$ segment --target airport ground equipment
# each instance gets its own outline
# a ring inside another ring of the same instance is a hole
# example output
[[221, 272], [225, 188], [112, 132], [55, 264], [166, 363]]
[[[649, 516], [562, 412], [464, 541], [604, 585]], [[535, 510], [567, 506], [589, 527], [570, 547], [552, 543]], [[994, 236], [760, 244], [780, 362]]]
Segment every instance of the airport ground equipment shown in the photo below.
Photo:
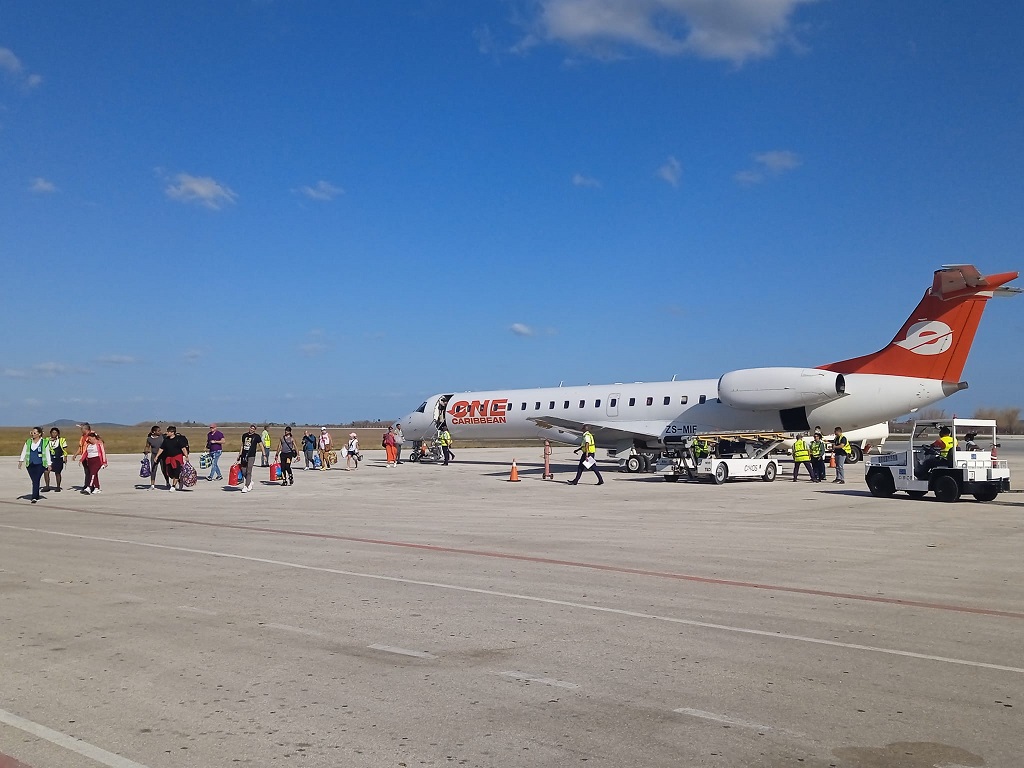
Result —
[[[994, 456], [998, 447], [995, 421], [986, 419], [954, 419], [949, 422], [915, 422], [907, 450], [868, 456], [865, 478], [870, 492], [877, 497], [891, 497], [899, 490], [914, 498], [922, 498], [931, 491], [939, 501], [955, 502], [968, 493], [980, 502], [993, 501], [1000, 492], [1010, 491], [1010, 474], [1008, 463]], [[944, 460], [930, 444], [937, 438], [942, 425], [950, 428], [955, 447]]]
[[685, 476], [687, 479], [708, 480], [721, 484], [731, 479], [760, 479], [767, 482], [773, 482], [780, 470], [779, 459], [772, 455], [787, 437], [784, 433], [745, 433], [701, 436], [700, 440], [710, 448], [708, 455], [699, 455], [695, 439], [688, 439], [672, 450], [665, 452], [657, 463], [656, 470], [666, 481], [674, 482]]

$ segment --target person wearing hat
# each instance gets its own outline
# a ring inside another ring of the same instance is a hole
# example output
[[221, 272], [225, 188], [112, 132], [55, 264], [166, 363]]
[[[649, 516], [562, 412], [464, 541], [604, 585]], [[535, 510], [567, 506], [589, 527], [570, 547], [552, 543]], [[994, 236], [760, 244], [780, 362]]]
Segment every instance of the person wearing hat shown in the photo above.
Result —
[[816, 428], [812, 439], [809, 446], [812, 480], [814, 482], [822, 482], [825, 478], [825, 463], [824, 459], [825, 451], [825, 445], [820, 428]]
[[328, 469], [329, 465], [331, 449], [331, 437], [326, 427], [322, 427], [318, 443], [321, 464], [320, 468], [322, 472]]
[[223, 478], [218, 462], [223, 449], [223, 444], [225, 437], [223, 433], [219, 431], [216, 423], [210, 423], [206, 443], [206, 449], [210, 456], [212, 463], [209, 475], [206, 479], [209, 481], [222, 480]]
[[[348, 442], [346, 448], [346, 470], [351, 469], [358, 469], [359, 455], [359, 445], [357, 432], [350, 433]], [[355, 466], [351, 468], [350, 461], [354, 462]]]

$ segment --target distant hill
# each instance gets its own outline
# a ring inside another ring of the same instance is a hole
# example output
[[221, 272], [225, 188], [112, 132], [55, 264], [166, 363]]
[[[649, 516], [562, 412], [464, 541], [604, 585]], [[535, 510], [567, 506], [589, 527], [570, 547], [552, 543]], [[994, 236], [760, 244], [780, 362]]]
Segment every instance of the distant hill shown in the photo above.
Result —
[[[47, 426], [54, 426], [62, 429], [75, 427], [83, 422], [67, 419], [60, 419], [48, 424]], [[103, 422], [92, 423], [93, 428], [124, 428], [128, 426], [123, 424]]]

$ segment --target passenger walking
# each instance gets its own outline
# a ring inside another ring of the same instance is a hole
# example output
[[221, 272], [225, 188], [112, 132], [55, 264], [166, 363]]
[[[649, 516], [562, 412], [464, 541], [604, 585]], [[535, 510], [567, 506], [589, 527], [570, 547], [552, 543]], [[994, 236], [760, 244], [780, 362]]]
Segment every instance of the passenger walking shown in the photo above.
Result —
[[850, 452], [849, 444], [841, 428], [837, 426], [834, 428], [833, 449], [833, 454], [835, 462], [836, 476], [832, 483], [845, 484], [845, 461]]
[[81, 433], [77, 453], [73, 456], [73, 461], [79, 462], [83, 465], [84, 479], [80, 490], [84, 491], [88, 488], [90, 479], [88, 473], [88, 469], [82, 457], [88, 442], [88, 435], [92, 430], [91, 425], [87, 422], [76, 426], [81, 428]]
[[292, 462], [298, 454], [292, 434], [292, 430], [290, 426], [285, 428], [284, 433], [280, 440], [275, 460], [280, 462], [282, 477], [282, 486], [294, 485], [294, 478], [292, 468]]
[[801, 432], [797, 437], [793, 449], [793, 458], [794, 464], [792, 481], [797, 483], [799, 471], [802, 465], [806, 465], [808, 475], [813, 482], [814, 480], [814, 470], [811, 461], [811, 455], [808, 444], [805, 440], [806, 434]]
[[252, 490], [253, 474], [257, 452], [262, 449], [262, 440], [261, 435], [257, 433], [256, 424], [251, 424], [248, 431], [242, 435], [241, 447], [237, 462], [242, 468], [245, 480], [242, 489], [242, 493], [247, 493]]
[[167, 426], [165, 437], [156, 459], [162, 461], [165, 467], [169, 491], [182, 490], [180, 478], [181, 469], [188, 457], [189, 451], [189, 444], [186, 436], [178, 434], [175, 426]]
[[437, 439], [441, 446], [444, 458], [443, 465], [447, 466], [450, 460], [454, 460], [455, 456], [451, 449], [453, 441], [450, 433], [445, 423], [442, 423], [438, 433]]
[[396, 464], [402, 464], [401, 455], [402, 448], [404, 441], [404, 435], [402, 431], [400, 423], [396, 423], [394, 427], [394, 434], [396, 450]]
[[[44, 469], [44, 478], [45, 486], [42, 491], [47, 492], [52, 491], [61, 492], [62, 473], [68, 454], [67, 440], [61, 436], [60, 431], [56, 426], [50, 429], [50, 436], [48, 441], [51, 454], [51, 461], [50, 466]], [[51, 488], [51, 472], [53, 472], [56, 482], [56, 486]]]
[[271, 436], [266, 425], [265, 425], [261, 434], [262, 454], [262, 467], [269, 467], [269, 459], [272, 442]]
[[41, 427], [34, 427], [30, 432], [30, 436], [26, 441], [21, 452], [18, 465], [19, 471], [23, 466], [27, 469], [32, 485], [32, 490], [30, 498], [32, 505], [42, 498], [40, 494], [40, 482], [45, 471], [50, 467], [51, 459], [49, 441], [44, 440]]
[[396, 465], [396, 446], [393, 428], [389, 426], [387, 433], [384, 434], [382, 441], [383, 446], [386, 452], [387, 467], [392, 467]]
[[149, 490], [154, 490], [158, 466], [162, 474], [166, 484], [170, 487], [166, 466], [163, 461], [158, 461], [158, 457], [164, 440], [164, 436], [160, 425], [153, 425], [149, 434], [146, 440], [146, 446], [143, 452], [143, 456], [149, 456], [151, 462], [150, 483]]
[[320, 467], [321, 471], [326, 471], [329, 467], [331, 448], [331, 437], [326, 427], [322, 427], [318, 443], [321, 465]]
[[101, 492], [99, 478], [100, 469], [107, 466], [107, 462], [103, 442], [96, 432], [92, 431], [88, 434], [86, 447], [83, 457], [83, 461], [89, 472], [89, 479], [88, 487], [82, 490], [82, 494], [93, 494]]
[[567, 483], [571, 485], [577, 485], [581, 477], [584, 470], [588, 468], [594, 472], [598, 479], [597, 486], [604, 483], [603, 478], [597, 466], [596, 459], [596, 444], [589, 425], [584, 425], [584, 430], [581, 440], [581, 445], [573, 451], [581, 454], [577, 474], [573, 480]]
[[[349, 439], [346, 448], [346, 469], [358, 469], [359, 459], [359, 445], [357, 433], [354, 432], [349, 434]], [[350, 461], [354, 463], [354, 467], [350, 467]]]
[[811, 461], [812, 481], [818, 483], [824, 480], [825, 476], [825, 463], [824, 458], [825, 450], [825, 446], [820, 429], [816, 429], [812, 440], [809, 446], [809, 450]]
[[217, 424], [209, 424], [210, 430], [207, 435], [206, 448], [211, 458], [212, 462], [210, 472], [207, 478], [207, 481], [222, 480], [223, 478], [219, 465], [219, 459], [223, 450], [224, 434], [217, 428]]
[[314, 453], [317, 448], [317, 441], [316, 436], [307, 430], [303, 432], [302, 442], [302, 446], [304, 458], [304, 470], [309, 470], [314, 462]]

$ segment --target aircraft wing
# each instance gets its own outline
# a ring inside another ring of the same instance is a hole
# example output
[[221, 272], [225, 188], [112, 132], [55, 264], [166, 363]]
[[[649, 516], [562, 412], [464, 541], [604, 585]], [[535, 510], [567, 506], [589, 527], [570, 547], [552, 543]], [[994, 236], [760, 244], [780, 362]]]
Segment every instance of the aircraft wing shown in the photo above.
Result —
[[638, 440], [644, 443], [653, 442], [660, 442], [666, 423], [662, 421], [615, 422], [611, 424], [606, 424], [599, 421], [591, 421], [585, 422], [553, 416], [533, 417], [528, 419], [542, 428], [556, 428], [582, 435], [585, 423], [590, 426], [596, 443], [603, 447]]

